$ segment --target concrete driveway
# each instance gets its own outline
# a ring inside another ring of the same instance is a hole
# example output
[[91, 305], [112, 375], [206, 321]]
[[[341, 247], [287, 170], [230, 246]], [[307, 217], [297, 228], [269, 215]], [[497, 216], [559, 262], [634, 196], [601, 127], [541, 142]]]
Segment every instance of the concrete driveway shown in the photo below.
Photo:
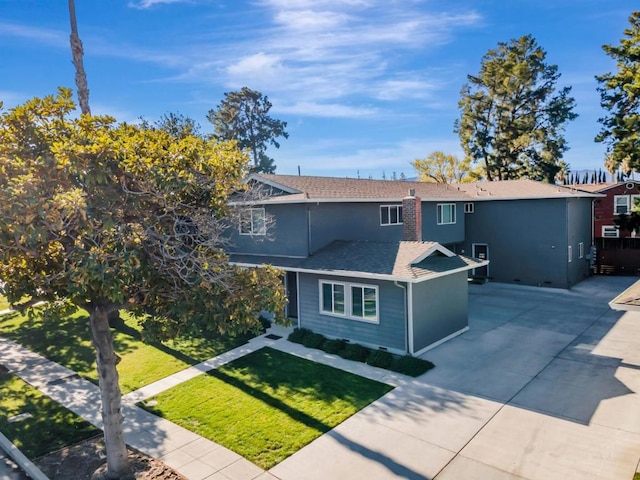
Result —
[[568, 291], [491, 283], [470, 286], [470, 331], [424, 355], [438, 366], [415, 381], [408, 381], [269, 471], [280, 479], [376, 479], [399, 478], [453, 480], [506, 480], [517, 479], [544, 480], [593, 479], [632, 480], [640, 455], [640, 392], [640, 346], [640, 313], [613, 312], [606, 303], [637, 279], [620, 277], [592, 277]]

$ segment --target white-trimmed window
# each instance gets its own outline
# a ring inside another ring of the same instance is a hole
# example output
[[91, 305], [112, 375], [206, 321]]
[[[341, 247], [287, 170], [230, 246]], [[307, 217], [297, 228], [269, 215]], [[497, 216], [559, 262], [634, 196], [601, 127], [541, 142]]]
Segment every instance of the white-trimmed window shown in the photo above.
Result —
[[402, 205], [382, 205], [380, 208], [380, 223], [382, 226], [395, 225], [399, 225], [403, 223], [402, 210]]
[[320, 305], [321, 312], [335, 315], [344, 316], [346, 315], [345, 288], [345, 284], [325, 281], [320, 281], [320, 292], [321, 296]]
[[568, 262], [572, 262], [572, 247], [570, 244], [568, 247]]
[[474, 203], [465, 203], [464, 206], [464, 213], [466, 214], [470, 214], [474, 213]]
[[319, 284], [320, 288], [320, 312], [328, 315], [344, 317], [356, 320], [375, 323], [379, 323], [378, 314], [379, 297], [378, 296], [378, 287], [373, 285], [357, 284], [320, 280]]
[[578, 258], [580, 259], [584, 258], [584, 244], [585, 243], [581, 242], [578, 245], [579, 252], [578, 253]]
[[445, 204], [437, 204], [437, 225], [450, 224], [456, 224], [456, 208], [455, 204], [451, 203]]
[[609, 225], [604, 225], [606, 226], [602, 226], [602, 237], [613, 238], [618, 238], [619, 236], [619, 231], [615, 226]]
[[266, 235], [265, 208], [250, 208], [241, 212], [240, 219], [240, 235]]
[[625, 214], [629, 212], [630, 208], [630, 195], [614, 195], [614, 214]]

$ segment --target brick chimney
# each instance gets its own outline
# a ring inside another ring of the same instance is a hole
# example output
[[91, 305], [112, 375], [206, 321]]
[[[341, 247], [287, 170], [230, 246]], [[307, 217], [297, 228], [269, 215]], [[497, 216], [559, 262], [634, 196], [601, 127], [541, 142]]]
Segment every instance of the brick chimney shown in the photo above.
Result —
[[421, 199], [415, 196], [415, 189], [410, 189], [407, 197], [403, 198], [402, 202], [403, 216], [403, 241], [422, 241]]

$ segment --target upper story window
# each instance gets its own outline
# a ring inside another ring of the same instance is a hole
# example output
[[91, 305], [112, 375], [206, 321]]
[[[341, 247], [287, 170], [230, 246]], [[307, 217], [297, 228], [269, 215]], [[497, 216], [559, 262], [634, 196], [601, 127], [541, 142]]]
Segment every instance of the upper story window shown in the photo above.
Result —
[[614, 214], [627, 214], [631, 212], [638, 201], [640, 201], [640, 195], [614, 195]]
[[402, 212], [402, 205], [384, 205], [380, 207], [380, 222], [382, 226], [393, 225], [399, 225], [403, 223]]
[[265, 208], [250, 208], [241, 212], [240, 219], [240, 235], [266, 235]]
[[325, 314], [353, 319], [367, 322], [378, 323], [378, 307], [379, 303], [377, 286], [336, 282], [325, 280], [320, 280], [320, 311]]
[[437, 225], [448, 224], [456, 224], [456, 211], [455, 204], [451, 203], [446, 204], [437, 204]]
[[615, 226], [609, 225], [611, 226], [603, 226], [602, 229], [602, 237], [614, 238], [618, 238], [619, 236], [619, 231]]
[[464, 213], [466, 214], [470, 214], [474, 213], [474, 203], [465, 203], [464, 206]]
[[630, 205], [630, 197], [627, 195], [615, 195], [614, 198], [614, 214], [624, 214], [628, 213]]

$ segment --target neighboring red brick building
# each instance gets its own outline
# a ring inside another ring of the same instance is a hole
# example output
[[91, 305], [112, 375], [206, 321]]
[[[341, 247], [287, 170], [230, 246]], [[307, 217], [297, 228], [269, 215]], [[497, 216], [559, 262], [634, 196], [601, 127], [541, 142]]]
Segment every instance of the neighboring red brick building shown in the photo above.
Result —
[[623, 181], [624, 182], [593, 184], [576, 185], [576, 188], [593, 193], [599, 193], [607, 196], [604, 198], [599, 198], [594, 201], [594, 219], [593, 224], [594, 228], [593, 233], [594, 238], [616, 238], [631, 237], [630, 232], [617, 230], [613, 221], [622, 213], [629, 213], [634, 204], [636, 198], [640, 202], [640, 181], [633, 180]]
[[613, 183], [576, 185], [575, 188], [593, 193], [601, 194], [606, 196], [594, 200], [593, 231], [594, 243], [596, 250], [594, 258], [594, 272], [601, 274], [634, 275], [640, 275], [640, 235], [634, 235], [630, 232], [616, 229], [614, 220], [621, 214], [630, 212], [636, 200], [640, 201], [640, 181], [629, 180]]

